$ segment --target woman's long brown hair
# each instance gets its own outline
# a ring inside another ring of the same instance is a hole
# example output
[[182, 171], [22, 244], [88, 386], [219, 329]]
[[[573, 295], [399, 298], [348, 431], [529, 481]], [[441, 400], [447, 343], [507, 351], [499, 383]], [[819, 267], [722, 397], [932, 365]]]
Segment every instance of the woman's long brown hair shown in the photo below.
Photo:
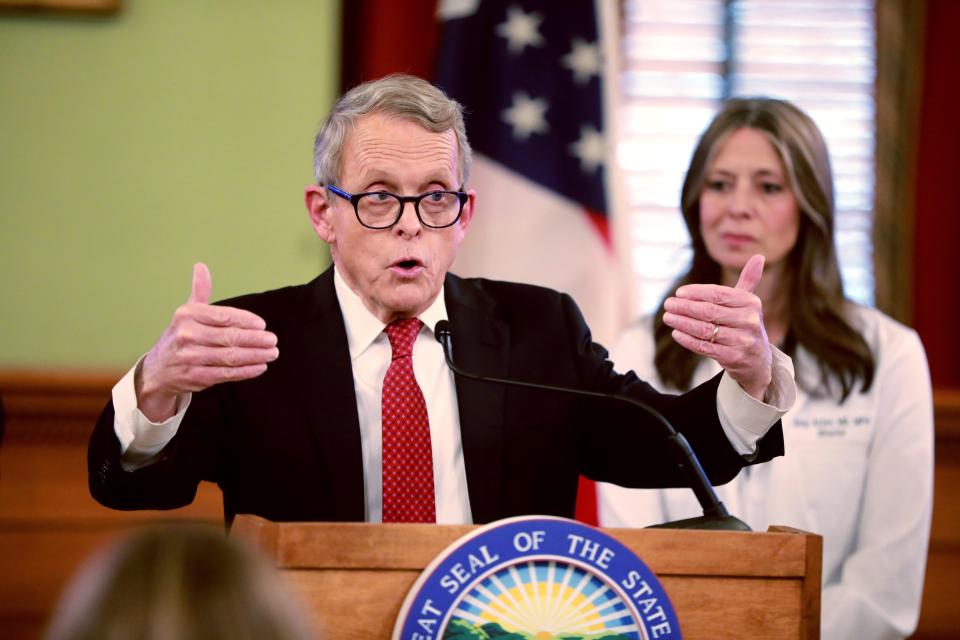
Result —
[[[792, 355], [798, 345], [812, 355], [820, 372], [815, 383], [810, 376], [797, 375], [808, 394], [823, 395], [840, 391], [840, 401], [846, 400], [858, 382], [865, 393], [870, 387], [874, 378], [875, 361], [868, 345], [851, 321], [851, 306], [844, 296], [834, 241], [834, 199], [831, 167], [826, 145], [818, 128], [809, 116], [789, 102], [767, 98], [736, 98], [727, 101], [700, 139], [695, 149], [682, 189], [681, 209], [692, 243], [693, 257], [690, 269], [676, 281], [670, 292], [686, 283], [721, 283], [721, 266], [710, 257], [700, 231], [700, 197], [714, 156], [729, 134], [739, 129], [750, 128], [765, 134], [783, 163], [789, 184], [801, 210], [800, 228], [796, 243], [789, 255], [786, 283], [789, 288], [789, 326], [784, 349]], [[689, 389], [700, 357], [677, 344], [671, 337], [671, 328], [662, 322], [663, 306], [662, 301], [655, 320], [655, 365], [662, 381], [678, 389]]]

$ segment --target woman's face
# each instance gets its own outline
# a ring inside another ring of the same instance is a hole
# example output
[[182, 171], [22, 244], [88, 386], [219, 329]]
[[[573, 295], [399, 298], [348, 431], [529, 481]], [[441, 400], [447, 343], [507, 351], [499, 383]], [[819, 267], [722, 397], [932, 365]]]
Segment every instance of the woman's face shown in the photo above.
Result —
[[755, 129], [742, 128], [732, 132], [721, 144], [710, 165], [700, 198], [700, 230], [710, 256], [722, 267], [724, 284], [733, 285], [748, 258], [758, 253], [766, 257], [765, 278], [778, 278], [797, 239], [800, 222], [799, 206], [787, 180], [787, 176], [779, 156], [765, 134]]

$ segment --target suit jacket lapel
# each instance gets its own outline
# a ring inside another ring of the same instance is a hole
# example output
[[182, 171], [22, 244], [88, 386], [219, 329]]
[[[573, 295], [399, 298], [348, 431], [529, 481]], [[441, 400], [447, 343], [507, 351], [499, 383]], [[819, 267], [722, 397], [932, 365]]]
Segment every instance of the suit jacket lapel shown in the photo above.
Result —
[[[501, 517], [503, 449], [505, 445], [504, 426], [505, 386], [494, 383], [474, 381], [456, 376], [456, 386], [462, 444], [473, 522], [484, 523]], [[509, 328], [493, 315], [494, 302], [475, 282], [463, 280], [449, 273], [445, 281], [445, 300], [448, 314], [454, 330], [454, 361], [465, 370], [495, 377], [505, 377], [508, 370], [510, 338]]]
[[[332, 505], [331, 519], [346, 521], [365, 521], [365, 511], [363, 475], [359, 422], [355, 397], [352, 367], [343, 319], [334, 289], [333, 272], [331, 267], [309, 285], [308, 308], [303, 310], [302, 321], [297, 323], [285, 345], [281, 344], [281, 352], [292, 352], [297, 362], [291, 382], [299, 399], [299, 408], [305, 424], [317, 442], [322, 462], [318, 470], [325, 477], [330, 494], [317, 498]], [[308, 492], [303, 499], [310, 499]]]

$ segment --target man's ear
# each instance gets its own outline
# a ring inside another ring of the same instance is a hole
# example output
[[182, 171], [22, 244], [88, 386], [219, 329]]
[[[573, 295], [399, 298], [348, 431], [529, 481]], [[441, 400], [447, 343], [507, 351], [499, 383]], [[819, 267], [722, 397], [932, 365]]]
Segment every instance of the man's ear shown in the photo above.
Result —
[[475, 213], [476, 203], [476, 191], [471, 189], [467, 191], [468, 198], [466, 203], [464, 205], [460, 220], [459, 222], [462, 232], [465, 232], [472, 220]]
[[333, 213], [324, 188], [317, 185], [308, 185], [305, 189], [305, 204], [313, 227], [317, 235], [328, 244], [333, 244], [335, 240], [335, 234], [331, 219]]

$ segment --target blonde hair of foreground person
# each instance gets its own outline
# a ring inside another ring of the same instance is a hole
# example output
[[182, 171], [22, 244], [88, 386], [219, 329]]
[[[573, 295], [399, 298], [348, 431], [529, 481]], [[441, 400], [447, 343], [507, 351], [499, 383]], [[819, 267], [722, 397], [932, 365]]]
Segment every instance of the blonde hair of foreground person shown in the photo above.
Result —
[[198, 525], [167, 525], [141, 530], [100, 551], [81, 568], [62, 597], [46, 635], [46, 640], [296, 640], [318, 637], [309, 632], [305, 619], [279, 575], [254, 549], [235, 539], [227, 538], [220, 530]]

